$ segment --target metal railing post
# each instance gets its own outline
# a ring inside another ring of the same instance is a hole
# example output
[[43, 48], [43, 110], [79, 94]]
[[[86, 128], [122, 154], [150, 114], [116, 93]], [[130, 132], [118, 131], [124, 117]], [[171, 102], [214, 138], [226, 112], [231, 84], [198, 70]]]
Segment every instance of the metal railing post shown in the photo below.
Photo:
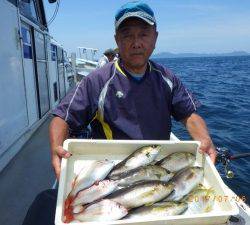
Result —
[[71, 53], [71, 62], [73, 70], [74, 76], [74, 81], [76, 85], [77, 82], [77, 78], [76, 63], [76, 53]]

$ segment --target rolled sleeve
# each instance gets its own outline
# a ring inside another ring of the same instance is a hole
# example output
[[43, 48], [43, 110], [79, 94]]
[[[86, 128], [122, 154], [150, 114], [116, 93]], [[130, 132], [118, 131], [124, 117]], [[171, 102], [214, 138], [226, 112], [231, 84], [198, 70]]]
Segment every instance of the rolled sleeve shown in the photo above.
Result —
[[174, 78], [173, 94], [172, 103], [172, 116], [173, 116], [175, 120], [179, 121], [184, 119], [186, 118], [196, 111], [197, 111], [197, 108], [201, 105], [199, 101], [196, 99], [194, 97], [191, 93], [182, 83], [175, 75]]
[[69, 92], [52, 113], [54, 116], [58, 116], [64, 120], [69, 125], [70, 129], [76, 130], [84, 128], [88, 125], [94, 116], [97, 107], [95, 102], [93, 98], [90, 97], [93, 96], [92, 89], [90, 83], [87, 78], [85, 78], [71, 91]]
[[77, 87], [76, 87], [72, 89], [62, 100], [54, 110], [52, 110], [52, 114], [55, 116], [57, 116], [63, 119], [64, 121], [66, 117], [66, 115], [67, 109], [69, 105], [69, 103], [71, 100], [75, 92]]

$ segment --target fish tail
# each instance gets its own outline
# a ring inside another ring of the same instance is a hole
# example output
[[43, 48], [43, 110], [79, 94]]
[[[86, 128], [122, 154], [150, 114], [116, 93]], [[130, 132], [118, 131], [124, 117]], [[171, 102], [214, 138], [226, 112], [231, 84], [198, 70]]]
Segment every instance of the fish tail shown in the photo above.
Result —
[[[73, 210], [73, 206], [70, 205], [67, 209], [66, 207], [64, 211], [64, 215], [63, 222], [65, 223], [69, 223], [75, 219], [74, 216]], [[79, 214], [84, 212], [87, 207], [88, 206], [82, 206], [82, 209], [78, 212], [75, 214]]]
[[69, 209], [65, 209], [64, 214], [63, 222], [65, 223], [69, 223], [74, 220], [74, 216], [72, 211], [72, 207], [67, 208]]
[[64, 217], [63, 221], [66, 223], [70, 223], [74, 218], [73, 213], [73, 209], [72, 205], [71, 205], [73, 201], [75, 198], [71, 195], [69, 194], [65, 201], [64, 206]]
[[70, 207], [72, 203], [75, 198], [74, 196], [73, 198], [73, 196], [69, 194], [65, 201], [64, 206], [65, 209], [71, 208]]

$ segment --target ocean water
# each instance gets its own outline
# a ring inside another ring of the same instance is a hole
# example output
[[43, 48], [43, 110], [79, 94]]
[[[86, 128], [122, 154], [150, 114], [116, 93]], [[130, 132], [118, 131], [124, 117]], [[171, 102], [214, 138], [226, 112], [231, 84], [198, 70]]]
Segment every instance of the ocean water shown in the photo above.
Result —
[[[198, 58], [155, 59], [155, 61], [164, 65], [173, 71], [182, 81], [185, 85], [202, 104], [197, 112], [205, 119], [215, 146], [221, 147], [225, 147], [230, 150], [232, 154], [250, 152], [250, 57], [243, 56], [241, 57], [220, 57]], [[230, 166], [231, 170], [235, 173], [235, 177], [231, 179], [226, 178], [223, 166], [218, 164], [216, 166], [226, 184], [241, 197], [245, 196], [248, 204], [250, 204], [250, 157], [231, 161]], [[191, 138], [180, 123], [173, 122], [173, 132], [180, 138], [186, 140]]]

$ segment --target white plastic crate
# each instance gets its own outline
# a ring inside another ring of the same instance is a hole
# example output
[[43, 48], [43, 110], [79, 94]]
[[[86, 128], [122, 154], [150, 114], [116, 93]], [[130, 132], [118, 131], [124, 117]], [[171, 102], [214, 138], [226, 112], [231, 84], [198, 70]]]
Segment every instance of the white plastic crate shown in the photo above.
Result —
[[209, 157], [199, 153], [198, 148], [200, 143], [196, 141], [155, 141], [121, 140], [89, 140], [69, 139], [64, 142], [64, 148], [73, 154], [68, 160], [64, 159], [62, 160], [57, 203], [55, 221], [55, 225], [63, 225], [63, 209], [64, 201], [71, 189], [71, 184], [73, 179], [83, 166], [87, 166], [95, 160], [108, 159], [118, 162], [122, 160], [137, 149], [143, 146], [150, 145], [162, 145], [161, 153], [158, 159], [162, 158], [173, 152], [183, 151], [190, 152], [196, 155], [196, 160], [195, 165], [204, 167], [204, 178], [202, 183], [207, 187], [213, 187], [216, 192], [216, 196], [214, 200], [214, 206], [212, 212], [192, 215], [186, 215], [170, 216], [160, 219], [156, 218], [153, 220], [143, 220], [143, 217], [139, 220], [121, 220], [106, 222], [85, 222], [73, 221], [69, 224], [78, 225], [87, 225], [108, 224], [117, 225], [124, 224], [129, 225], [133, 224], [140, 225], [161, 225], [165, 224], [170, 225], [186, 225], [193, 224], [197, 225], [206, 224], [214, 225], [221, 224], [225, 224], [230, 216], [238, 214], [238, 210], [233, 197], [228, 194], [227, 189], [216, 169]]

